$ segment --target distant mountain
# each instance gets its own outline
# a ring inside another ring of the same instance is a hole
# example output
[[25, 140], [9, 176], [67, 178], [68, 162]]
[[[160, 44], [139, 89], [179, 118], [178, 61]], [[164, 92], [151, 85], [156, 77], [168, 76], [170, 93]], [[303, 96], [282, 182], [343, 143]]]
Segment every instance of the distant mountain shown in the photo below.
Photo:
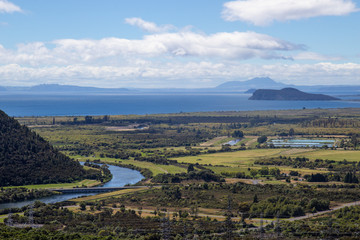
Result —
[[268, 77], [259, 78], [259, 77], [244, 81], [229, 81], [215, 87], [203, 88], [140, 88], [142, 87], [134, 88], [108, 88], [86, 87], [70, 85], [50, 84], [43, 84], [30, 87], [21, 86], [15, 87], [4, 86], [6, 87], [0, 87], [0, 91], [7, 91], [7, 95], [13, 93], [20, 94], [67, 94], [71, 95], [78, 94], [173, 94], [188, 94], [221, 93], [252, 93], [257, 89], [272, 89], [279, 90], [285, 88], [289, 88], [293, 87], [302, 91], [312, 93], [318, 93], [334, 95], [356, 95], [360, 94], [360, 85], [320, 85], [308, 86], [290, 85], [278, 82]]
[[287, 85], [282, 83], [278, 83], [270, 78], [266, 77], [264, 78], [255, 78], [245, 81], [232, 81], [226, 82], [216, 87], [216, 89], [223, 89], [247, 91], [249, 89], [269, 88], [270, 89], [279, 89], [291, 86], [292, 85]]
[[341, 100], [340, 99], [330, 96], [322, 94], [312, 94], [303, 92], [294, 88], [285, 88], [280, 90], [266, 89], [257, 89], [249, 99], [250, 100], [277, 100], [298, 101], [311, 101], [309, 100], [316, 101], [339, 100]]
[[87, 173], [79, 163], [73, 160], [56, 150], [46, 141], [37, 134], [26, 127], [21, 125], [14, 119], [10, 117], [2, 111], [0, 111], [0, 187], [5, 186], [18, 185], [39, 184], [50, 183], [71, 182], [77, 180], [83, 179]]
[[29, 88], [28, 91], [41, 92], [81, 92], [109, 92], [127, 92], [131, 90], [124, 88], [103, 88], [89, 87], [85, 87], [69, 85], [49, 84], [40, 84], [42, 85], [37, 85]]

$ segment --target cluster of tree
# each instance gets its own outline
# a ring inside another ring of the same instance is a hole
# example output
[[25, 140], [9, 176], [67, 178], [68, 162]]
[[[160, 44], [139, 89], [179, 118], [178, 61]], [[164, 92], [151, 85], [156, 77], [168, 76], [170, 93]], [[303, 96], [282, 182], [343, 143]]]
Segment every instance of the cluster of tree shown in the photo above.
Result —
[[[202, 218], [194, 220], [184, 218], [177, 220], [174, 218], [170, 219], [166, 217], [166, 209], [160, 209], [154, 212], [155, 217], [141, 217], [141, 211], [130, 210], [126, 210], [124, 205], [120, 205], [120, 211], [115, 212], [110, 208], [102, 206], [95, 212], [95, 207], [90, 212], [73, 212], [66, 208], [63, 208], [58, 205], [46, 205], [34, 209], [34, 222], [37, 224], [44, 224], [44, 228], [38, 229], [25, 228], [23, 229], [11, 228], [4, 225], [0, 225], [0, 238], [7, 239], [87, 239], [154, 239], [173, 239], [178, 240], [188, 238], [192, 236], [199, 235], [206, 238], [210, 237], [217, 240], [222, 239], [221, 235], [226, 232], [226, 225], [224, 222], [212, 221], [207, 218]], [[25, 212], [24, 217], [16, 214], [12, 216], [14, 222], [22, 223], [28, 220], [29, 213]], [[183, 217], [188, 214], [184, 212], [180, 214]], [[219, 238], [213, 238], [212, 235], [219, 235]], [[88, 208], [86, 203], [84, 209]]]
[[354, 240], [359, 238], [360, 230], [359, 226], [360, 222], [360, 209], [357, 205], [352, 207], [345, 207], [338, 210], [332, 213], [324, 215], [320, 218], [312, 218], [307, 220], [290, 222], [291, 221], [283, 221], [278, 225], [277, 230], [281, 234], [283, 239], [348, 239]]
[[341, 173], [341, 179], [345, 178], [344, 177], [344, 172], [355, 171], [360, 171], [360, 162], [350, 162], [346, 160], [340, 161], [317, 159], [312, 161], [308, 158], [302, 157], [291, 158], [291, 157], [280, 156], [272, 158], [264, 159], [259, 159], [255, 161], [255, 164], [262, 165], [286, 166], [290, 166], [294, 168], [306, 168], [313, 169], [322, 168], [326, 168], [330, 171], [333, 171]]
[[236, 138], [240, 138], [244, 137], [244, 133], [240, 130], [235, 130], [232, 135], [232, 137]]
[[25, 126], [20, 125], [16, 120], [7, 116], [4, 112], [0, 111], [0, 186], [18, 185], [37, 184], [52, 183], [69, 182], [85, 178], [86, 172], [79, 163], [69, 158], [55, 149], [46, 141], [42, 137], [31, 131]]
[[46, 197], [51, 196], [58, 193], [56, 193], [45, 189], [38, 189], [18, 188], [0, 188], [0, 203], [15, 202], [17, 201], [30, 200], [38, 198]]
[[216, 174], [212, 171], [208, 169], [204, 170], [196, 171], [190, 171], [187, 173], [167, 174], [159, 174], [154, 177], [151, 181], [155, 183], [179, 183], [186, 180], [202, 180], [208, 182], [224, 182], [224, 179], [220, 176]]
[[359, 183], [359, 181], [355, 174], [351, 172], [349, 172], [345, 175], [344, 179], [344, 183]]
[[[232, 207], [238, 210], [244, 214], [249, 214], [250, 209], [253, 204], [265, 201], [270, 197], [281, 197], [285, 196], [292, 201], [295, 199], [309, 199], [305, 201], [309, 203], [312, 199], [316, 199], [321, 202], [327, 201], [346, 202], [354, 201], [360, 198], [359, 185], [352, 188], [342, 188], [338, 186], [326, 188], [317, 188], [313, 186], [305, 186], [299, 185], [295, 187], [284, 185], [252, 185], [240, 183], [234, 184], [216, 183], [212, 182], [202, 183], [197, 182], [192, 184], [182, 185], [168, 185], [164, 190], [156, 188], [143, 192], [135, 193], [130, 196], [122, 196], [117, 199], [107, 199], [105, 204], [110, 205], [114, 203], [119, 203], [127, 205], [154, 206], [165, 206], [173, 208], [187, 208], [191, 206], [197, 206], [203, 208], [227, 209], [229, 203], [224, 200], [224, 196], [232, 196]], [[305, 212], [312, 212], [314, 205], [318, 212], [322, 209], [314, 200], [310, 208], [308, 205], [302, 207]], [[175, 198], [170, 195], [175, 193], [180, 197]], [[254, 201], [254, 195], [257, 195], [257, 201]]]
[[265, 143], [267, 140], [267, 136], [263, 136], [265, 135], [261, 136], [257, 138], [257, 142], [260, 144]]
[[[240, 116], [225, 116], [219, 115], [217, 116], [156, 116], [152, 117], [137, 119], [127, 119], [125, 121], [130, 122], [136, 122], [138, 123], [145, 122], [153, 124], [166, 124], [175, 125], [180, 124], [203, 123], [228, 123], [231, 128], [237, 127], [243, 123], [249, 123], [253, 125], [263, 125], [275, 123], [290, 124], [299, 123], [303, 121], [310, 121], [317, 117], [311, 116], [298, 116], [295, 118], [289, 118], [285, 116], [278, 116], [274, 115], [270, 116], [250, 115]], [[124, 120], [119, 120], [115, 120], [110, 122], [122, 123]]]
[[294, 168], [312, 168], [310, 169], [319, 168], [329, 168], [329, 166], [336, 161], [326, 160], [316, 159], [315, 161], [311, 161], [307, 158], [303, 157], [297, 157], [295, 158], [279, 156], [279, 157], [270, 158], [266, 159], [260, 159], [255, 161], [255, 164], [264, 165], [286, 166], [290, 166]]
[[305, 121], [301, 123], [301, 126], [306, 128], [311, 127], [331, 128], [356, 128], [360, 126], [360, 122], [358, 119], [350, 118], [333, 118], [329, 117], [327, 118], [316, 119], [309, 121]]
[[258, 202], [252, 204], [249, 211], [250, 217], [260, 217], [262, 216], [266, 218], [273, 218], [277, 217], [282, 218], [287, 218], [292, 217], [301, 216], [305, 215], [305, 210], [308, 204], [310, 205], [308, 199], [298, 200], [282, 196], [278, 197], [271, 197], [265, 200]]
[[[87, 115], [87, 116], [84, 117], [84, 120], [79, 120], [79, 118], [77, 117], [75, 117], [71, 120], [73, 121], [63, 121], [59, 122], [60, 124], [65, 125], [77, 125], [90, 124], [94, 124], [109, 123], [110, 121], [110, 116], [108, 115], [101, 116], [99, 117], [95, 117]], [[55, 119], [52, 121], [55, 122]]]
[[305, 175], [304, 174], [304, 178], [309, 182], [328, 182], [328, 178], [327, 175], [319, 173], [315, 173], [317, 174]]

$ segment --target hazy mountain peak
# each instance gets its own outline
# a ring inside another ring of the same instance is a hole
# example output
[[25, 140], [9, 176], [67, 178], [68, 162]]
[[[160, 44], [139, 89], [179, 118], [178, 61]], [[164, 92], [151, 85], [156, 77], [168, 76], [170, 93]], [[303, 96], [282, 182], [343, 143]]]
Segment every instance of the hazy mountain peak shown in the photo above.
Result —
[[224, 89], [241, 90], [245, 91], [249, 89], [270, 88], [276, 89], [280, 89], [288, 86], [290, 86], [285, 84], [277, 82], [272, 79], [268, 77], [259, 77], [244, 81], [232, 81], [226, 82], [216, 87], [217, 88]]

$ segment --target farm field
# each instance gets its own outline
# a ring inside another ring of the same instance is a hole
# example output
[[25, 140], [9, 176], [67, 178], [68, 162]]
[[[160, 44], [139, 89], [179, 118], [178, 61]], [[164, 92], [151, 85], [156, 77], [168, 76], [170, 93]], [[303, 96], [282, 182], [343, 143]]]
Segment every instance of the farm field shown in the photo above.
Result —
[[[225, 173], [235, 173], [240, 172], [249, 173], [249, 168], [254, 169], [261, 169], [263, 166], [254, 163], [256, 160], [282, 156], [301, 157], [308, 157], [312, 159], [313, 156], [324, 157], [328, 155], [329, 150], [324, 151], [308, 149], [291, 149], [287, 148], [281, 149], [259, 149], [231, 152], [211, 154], [183, 157], [174, 159], [181, 163], [186, 163], [206, 165], [206, 168], [210, 169], [218, 174]], [[277, 168], [284, 172], [297, 171], [302, 174], [312, 174], [320, 172], [328, 172], [327, 170], [311, 169], [301, 168], [301, 169], [283, 166]], [[360, 152], [354, 151], [353, 154], [356, 155], [360, 156]], [[345, 156], [346, 152], [338, 154], [341, 156]], [[327, 159], [329, 158], [322, 158]]]
[[242, 165], [247, 165], [252, 164], [255, 159], [274, 156], [278, 156], [281, 152], [285, 151], [282, 149], [254, 149], [256, 150], [251, 150], [231, 152], [219, 153], [211, 154], [207, 154], [196, 156], [192, 156], [177, 158], [173, 159], [181, 163], [189, 163], [196, 164], [196, 163], [204, 165], [206, 164], [217, 165], [224, 165], [234, 167]]
[[309, 158], [313, 160], [318, 159], [325, 159], [337, 161], [342, 161], [345, 159], [350, 162], [359, 162], [360, 160], [360, 151], [356, 150], [357, 151], [351, 150], [326, 150], [321, 149], [317, 150], [309, 151], [305, 153], [298, 153], [292, 154], [289, 156], [294, 156], [305, 157]]
[[350, 162], [360, 161], [360, 151], [348, 150], [333, 150], [313, 149], [299, 148], [295, 149], [283, 148], [276, 149], [258, 149], [242, 151], [221, 153], [211, 154], [207, 154], [195, 156], [191, 156], [178, 158], [173, 158], [181, 163], [203, 164], [212, 165], [222, 165], [232, 167], [247, 166], [252, 165], [254, 161], [258, 159], [275, 157], [279, 156], [296, 157], [306, 157], [312, 160], [321, 159], [326, 160], [342, 161], [345, 159]]

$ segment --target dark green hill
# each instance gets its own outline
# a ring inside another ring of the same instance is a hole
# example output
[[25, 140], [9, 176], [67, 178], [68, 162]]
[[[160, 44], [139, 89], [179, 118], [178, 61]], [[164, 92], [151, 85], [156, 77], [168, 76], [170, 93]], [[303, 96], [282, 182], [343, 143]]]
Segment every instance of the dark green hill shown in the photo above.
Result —
[[0, 111], [0, 186], [53, 183], [68, 182], [84, 178], [86, 172], [80, 164], [54, 149], [50, 144], [38, 135], [30, 130], [25, 126], [20, 125], [15, 119], [11, 118], [2, 111]]
[[330, 96], [322, 94], [312, 94], [303, 92], [298, 90], [294, 88], [284, 88], [280, 90], [264, 89], [257, 89], [249, 99], [250, 100], [277, 100], [298, 101], [321, 101], [336, 100], [340, 100], [340, 99]]

